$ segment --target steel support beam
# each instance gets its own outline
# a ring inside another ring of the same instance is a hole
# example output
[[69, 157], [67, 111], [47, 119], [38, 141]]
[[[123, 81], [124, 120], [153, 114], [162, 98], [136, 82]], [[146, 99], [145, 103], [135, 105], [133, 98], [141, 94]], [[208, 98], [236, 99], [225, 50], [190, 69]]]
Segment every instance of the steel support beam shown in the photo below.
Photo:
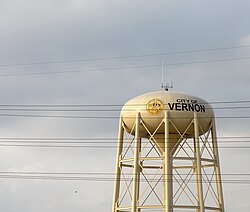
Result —
[[140, 142], [141, 142], [139, 129], [140, 127], [140, 113], [137, 113], [136, 117], [135, 134], [135, 144], [134, 157], [134, 161], [133, 180], [133, 184], [132, 203], [132, 207], [131, 212], [139, 212], [138, 208], [139, 194], [139, 186], [140, 164], [139, 158], [140, 156]]
[[172, 165], [171, 148], [170, 150], [171, 145], [169, 127], [170, 129], [169, 111], [166, 111], [165, 113], [165, 117], [164, 121], [165, 125], [165, 130], [164, 149], [164, 173], [163, 172], [164, 178], [163, 176], [164, 182], [164, 198], [165, 212], [172, 212], [173, 210], [172, 206], [173, 204], [173, 191], [172, 187], [173, 185], [172, 180], [173, 182], [172, 175]]
[[118, 136], [118, 145], [117, 150], [116, 167], [115, 175], [114, 190], [113, 203], [112, 212], [116, 212], [118, 207], [118, 203], [120, 190], [120, 186], [121, 172], [121, 165], [122, 155], [123, 143], [124, 131], [122, 117], [120, 117], [119, 127]]
[[199, 204], [198, 202], [199, 208], [198, 212], [203, 212], [205, 211], [204, 207], [203, 194], [202, 175], [201, 157], [200, 153], [199, 134], [199, 124], [198, 120], [197, 113], [194, 113], [194, 122], [195, 140], [194, 138], [195, 144], [195, 153], [196, 158], [195, 162], [196, 168], [196, 181], [198, 196]]
[[217, 139], [216, 130], [215, 121], [213, 117], [212, 124], [212, 138], [213, 150], [215, 162], [214, 164], [216, 179], [216, 185], [217, 189], [218, 197], [219, 206], [218, 206], [221, 210], [221, 212], [224, 212], [224, 207], [223, 194], [221, 180], [221, 174], [219, 162], [219, 157], [218, 148]]

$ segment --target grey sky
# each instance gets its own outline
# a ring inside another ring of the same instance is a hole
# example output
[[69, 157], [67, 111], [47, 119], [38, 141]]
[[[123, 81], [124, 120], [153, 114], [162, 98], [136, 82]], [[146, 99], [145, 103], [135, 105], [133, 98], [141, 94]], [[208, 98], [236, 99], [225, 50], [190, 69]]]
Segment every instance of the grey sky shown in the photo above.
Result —
[[[162, 56], [107, 60], [37, 65], [7, 66], [3, 65], [100, 58], [214, 48], [231, 46], [250, 45], [250, 1], [219, 0], [203, 1], [198, 0], [182, 1], [163, 1], [137, 0], [133, 1], [75, 0], [34, 1], [30, 0], [0, 0], [0, 75], [11, 74], [86, 70], [130, 66], [155, 65], [161, 64]], [[161, 77], [161, 66], [152, 68], [137, 68], [75, 73], [22, 76], [0, 76], [0, 104], [122, 104], [131, 98], [140, 94], [160, 89]], [[111, 211], [113, 188], [113, 182], [60, 181], [0, 179], [0, 211], [11, 212], [50, 212]], [[165, 80], [174, 82], [175, 90], [195, 95], [210, 101], [223, 101], [250, 100], [250, 73], [249, 68], [250, 60], [165, 66]], [[0, 159], [0, 171], [97, 172], [114, 172], [116, 149], [42, 148], [1, 147]], [[78, 120], [74, 119], [1, 117], [0, 133], [1, 137], [116, 137], [118, 128], [118, 119], [110, 119]], [[218, 59], [250, 57], [250, 48], [243, 48], [199, 53], [168, 55], [163, 57], [165, 63], [185, 63]], [[248, 149], [220, 149], [222, 173], [250, 173], [249, 162], [250, 158]], [[227, 212], [244, 212], [249, 210], [250, 185], [224, 184], [225, 205]], [[249, 136], [249, 120], [227, 120], [217, 119], [218, 136]], [[216, 110], [217, 116], [249, 116], [249, 109], [224, 111]], [[85, 115], [89, 113], [67, 113], [71, 115]], [[111, 113], [97, 113], [103, 117]], [[118, 112], [111, 114], [118, 116]]]

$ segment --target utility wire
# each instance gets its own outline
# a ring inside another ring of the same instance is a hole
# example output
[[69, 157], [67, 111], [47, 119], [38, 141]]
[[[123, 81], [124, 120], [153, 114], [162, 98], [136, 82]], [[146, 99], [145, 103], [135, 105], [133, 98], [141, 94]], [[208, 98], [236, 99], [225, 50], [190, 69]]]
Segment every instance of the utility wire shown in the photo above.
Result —
[[[81, 140], [98, 141], [107, 141], [118, 140], [118, 138], [116, 137], [0, 137], [0, 141], [3, 140], [18, 140], [16, 141], [25, 140], [34, 140], [43, 142], [45, 139], [45, 141], [47, 140], [51, 141], [58, 140], [63, 140], [70, 141]], [[250, 139], [250, 136], [217, 136], [217, 139]], [[171, 141], [171, 138], [170, 139]]]
[[[142, 65], [134, 66], [114, 67], [107, 68], [87, 69], [80, 70], [66, 71], [61, 71], [41, 72], [24, 73], [12, 74], [0, 74], [0, 77], [13, 77], [24, 76], [43, 75], [57, 74], [72, 73], [96, 72], [105, 71], [124, 70], [134, 69], [133, 70], [133, 71], [137, 71], [137, 69], [142, 69], [149, 68], [160, 67], [163, 65], [161, 64], [154, 64], [150, 65]], [[218, 59], [210, 60], [206, 60], [190, 62], [169, 63], [164, 64], [164, 66], [171, 66], [186, 65], [199, 64], [210, 63], [223, 62], [236, 61], [249, 60], [250, 58], [250, 56], [246, 56], [248, 57], [232, 58]]]
[[[0, 140], [0, 143], [4, 144], [7, 143], [17, 143], [18, 145], [23, 144], [117, 144], [117, 141], [35, 141], [27, 140], [29, 141], [21, 140]], [[244, 140], [246, 141], [238, 140], [229, 140], [231, 141], [225, 140], [227, 141], [221, 140], [217, 140], [218, 143], [225, 144], [233, 144], [246, 143], [250, 143], [250, 140]], [[165, 142], [157, 141], [157, 143], [163, 143]], [[171, 141], [167, 143], [177, 143], [175, 142], [171, 142]], [[204, 142], [200, 141], [201, 144], [204, 144], [202, 143]]]
[[[57, 172], [39, 171], [0, 171], [0, 175], [2, 174], [17, 175], [15, 174], [24, 175], [95, 175], [100, 176], [98, 175], [111, 176], [116, 177], [116, 174], [112, 172]], [[220, 176], [250, 176], [250, 173], [221, 173]], [[156, 173], [147, 173], [147, 175], [164, 176], [168, 175], [175, 176], [181, 175], [186, 175], [185, 173], [181, 173], [177, 174], [173, 173], [174, 174]], [[133, 173], [125, 173], [125, 175], [129, 176], [133, 176], [135, 174]], [[215, 176], [218, 174], [214, 173], [213, 174], [207, 173], [208, 177], [209, 175], [213, 175]], [[196, 175], [198, 175], [197, 172]]]
[[[85, 116], [67, 115], [46, 115], [28, 114], [5, 114], [1, 113], [0, 116], [5, 117], [16, 117], [35, 118], [51, 118], [70, 119], [118, 119], [121, 117], [117, 116]], [[217, 116], [216, 119], [250, 119], [250, 116]], [[160, 120], [163, 118], [161, 117], [149, 117], [145, 118], [148, 120], [151, 119]], [[174, 120], [181, 119], [185, 119], [189, 118], [192, 119], [193, 117], [189, 116], [191, 117], [177, 117], [173, 118]], [[135, 117], [126, 117], [126, 119], [135, 119]], [[207, 119], [207, 117], [199, 117], [199, 119]]]
[[0, 67], [6, 67], [23, 66], [40, 65], [55, 64], [70, 63], [83, 62], [98, 61], [109, 60], [124, 59], [135, 58], [148, 57], [157, 56], [170, 55], [195, 53], [204, 52], [217, 51], [234, 49], [238, 49], [249, 48], [250, 46], [248, 45], [243, 45], [239, 46], [235, 46], [221, 47], [215, 48], [199, 49], [187, 50], [177, 51], [158, 53], [147, 54], [133, 55], [122, 56], [108, 57], [97, 58], [81, 59], [66, 60], [48, 61], [37, 62], [23, 63], [1, 64], [0, 63]]
[[[101, 150], [108, 149], [117, 149], [117, 146], [113, 146], [103, 145], [102, 146], [98, 145], [48, 145], [42, 144], [44, 145], [32, 144], [0, 144], [0, 147], [22, 147], [39, 148], [78, 148], [95, 149], [103, 149]], [[219, 147], [215, 147], [218, 149], [242, 149], [249, 150], [250, 148], [250, 146], [221, 146]], [[190, 149], [190, 147], [181, 147], [184, 149]], [[150, 149], [153, 147], [143, 147], [146, 149]], [[171, 147], [170, 148], [171, 150]]]
[[[0, 147], [34, 147], [55, 148], [100, 148], [104, 149], [117, 148], [117, 138], [18, 138], [2, 137], [0, 140]], [[238, 145], [241, 144], [250, 143], [250, 140], [242, 140], [250, 137], [218, 137], [217, 143], [222, 144], [216, 148], [221, 149], [249, 149], [250, 146], [242, 145]], [[128, 140], [131, 146], [137, 142], [133, 138]], [[173, 138], [173, 141], [170, 139], [169, 143], [177, 143]], [[143, 148], [148, 149], [152, 148], [152, 146], [146, 146]], [[207, 142], [211, 142], [212, 138], [208, 138]], [[204, 145], [204, 141], [200, 140], [200, 144]], [[142, 139], [142, 145], [147, 144]], [[183, 146], [182, 148], [191, 148]], [[161, 143], [161, 141], [157, 141], [157, 143]], [[227, 140], [230, 138], [231, 140]], [[230, 146], [227, 145], [230, 144]], [[130, 147], [133, 148], [135, 147]]]
[[[123, 104], [0, 104], [0, 107], [38, 107], [76, 107], [121, 107], [125, 105]], [[212, 104], [210, 105], [217, 104], [243, 104], [250, 103], [250, 100], [235, 100], [231, 101], [211, 101], [207, 103], [203, 103], [202, 101], [202, 104]], [[127, 107], [141, 106], [146, 104], [131, 104]], [[196, 103], [199, 104], [199, 102]]]
[[[25, 112], [119, 112], [121, 111], [120, 107], [119, 109], [82, 109], [58, 109], [36, 108], [0, 108], [0, 111], [15, 111], [20, 112], [18, 111]], [[207, 108], [205, 107], [206, 110], [226, 110], [243, 109], [250, 109], [250, 106], [232, 106], [230, 107], [221, 107]], [[134, 109], [123, 109], [123, 111], [134, 111]], [[141, 111], [146, 111], [146, 109], [141, 109]]]
[[[106, 143], [110, 144], [111, 143], [117, 143], [118, 138], [103, 138], [86, 138], [88, 137], [76, 138], [54, 137], [46, 138], [48, 137], [0, 137], [0, 142], [2, 143], [11, 142], [16, 143], [14, 142], [21, 143], [70, 143], [102, 143], [102, 144]], [[217, 142], [225, 143], [242, 142], [250, 142], [250, 140], [245, 140], [250, 138], [249, 136], [219, 136], [221, 137], [217, 137]], [[172, 143], [176, 143], [174, 138], [169, 138], [171, 144], [171, 139], [175, 141]], [[211, 141], [212, 138], [208, 138], [208, 141]]]
[[[102, 173], [94, 172], [96, 173], [84, 172], [33, 172], [25, 171], [27, 172], [13, 171], [11, 172], [7, 171], [3, 171], [1, 172], [0, 173], [0, 178], [24, 179], [30, 179], [63, 180], [89, 180], [87, 181], [98, 180], [102, 181], [104, 180], [111, 181], [115, 181], [118, 179], [120, 179], [120, 181], [124, 181], [123, 177], [120, 178], [116, 178], [120, 176], [113, 173], [108, 173], [100, 172]], [[236, 174], [219, 174], [225, 178], [221, 181], [222, 183], [227, 182], [227, 183], [231, 182], [235, 183], [236, 182], [242, 182], [246, 183], [246, 182], [250, 183], [250, 180], [245, 178], [250, 176], [250, 174], [246, 173], [240, 173]], [[171, 176], [175, 176], [175, 179], [174, 179], [170, 181], [177, 182], [177, 180], [181, 180], [180, 176], [184, 176], [188, 175], [186, 173], [182, 173], [178, 174], [173, 173]], [[161, 176], [165, 176], [168, 174], [160, 173], [147, 173], [147, 176], [152, 176], [157, 177]], [[128, 179], [126, 180], [132, 179], [133, 175], [133, 173], [124, 173], [124, 174]], [[206, 175], [216, 177], [215, 173], [211, 174], [207, 173]], [[216, 182], [216, 180], [212, 178], [210, 182]], [[152, 179], [152, 181], [158, 181], [158, 179]], [[147, 182], [142, 179], [141, 182]], [[227, 179], [227, 177], [231, 177], [231, 179]], [[193, 182], [191, 181], [193, 183], [197, 182], [193, 180]], [[235, 180], [234, 177], [238, 177]], [[160, 180], [163, 182], [166, 180]]]
[[[116, 178], [98, 177], [71, 177], [61, 176], [63, 177], [57, 176], [40, 176], [20, 175], [14, 175], [16, 176], [10, 175], [0, 175], [0, 178], [7, 179], [15, 179], [34, 180], [47, 180], [66, 181], [86, 181], [105, 182], [112, 182], [116, 181]], [[250, 180], [248, 179], [228, 179], [224, 180], [221, 180], [221, 181], [224, 185], [225, 183], [232, 184], [239, 184], [250, 185]], [[192, 179], [188, 182], [196, 184], [197, 182], [197, 180], [192, 180]], [[151, 179], [151, 182], [158, 182], [158, 179]], [[178, 179], [174, 179], [170, 181], [173, 182], [178, 182]], [[214, 180], [211, 180], [210, 183], [215, 183], [218, 181]], [[141, 182], [147, 182], [147, 180], [145, 180], [141, 179]], [[167, 180], [161, 180], [161, 182], [165, 182]], [[122, 179], [120, 179], [120, 181], [125, 181]]]

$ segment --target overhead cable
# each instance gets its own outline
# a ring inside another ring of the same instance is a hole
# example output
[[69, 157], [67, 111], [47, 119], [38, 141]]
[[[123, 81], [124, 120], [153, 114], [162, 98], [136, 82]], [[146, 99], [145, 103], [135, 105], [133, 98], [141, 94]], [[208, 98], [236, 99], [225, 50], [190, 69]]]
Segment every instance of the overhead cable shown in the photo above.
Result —
[[[85, 116], [67, 115], [46, 115], [28, 114], [5, 114], [1, 113], [0, 116], [5, 117], [17, 117], [36, 118], [50, 118], [75, 119], [118, 119], [121, 117], [117, 116]], [[248, 115], [246, 116], [220, 116], [214, 117], [217, 119], [250, 119], [250, 116]], [[145, 118], [148, 120], [151, 119], [160, 120], [163, 118], [161, 117], [149, 117]], [[186, 117], [182, 116], [184, 117], [176, 117], [172, 119], [181, 119], [194, 118], [192, 117]], [[131, 117], [126, 117], [126, 119], [135, 119], [135, 117]], [[199, 119], [207, 119], [207, 117], [199, 117]]]
[[[56, 71], [44, 72], [39, 72], [11, 74], [0, 74], [0, 77], [11, 77], [26, 76], [43, 75], [58, 74], [71, 73], [98, 72], [120, 70], [126, 70], [133, 69], [133, 71], [138, 71], [138, 69], [152, 68], [156, 67], [160, 67], [163, 65], [161, 64], [154, 64], [150, 65], [146, 65], [128, 66], [115, 67], [105, 68], [88, 69], [78, 70]], [[208, 63], [225, 62], [236, 61], [249, 60], [250, 58], [250, 56], [246, 56], [248, 57], [230, 58], [220, 59], [206, 60], [190, 62], [166, 63], [164, 66], [173, 66], [184, 65], [201, 64]]]
[[53, 64], [72, 63], [80, 62], [99, 61], [107, 60], [122, 59], [134, 58], [147, 57], [157, 56], [172, 55], [180, 54], [195, 53], [203, 52], [218, 51], [223, 50], [238, 49], [249, 48], [250, 46], [248, 45], [242, 45], [238, 46], [231, 46], [214, 48], [200, 49], [186, 50], [176, 51], [157, 53], [146, 54], [134, 55], [119, 56], [109, 57], [96, 58], [82, 59], [62, 60], [47, 61], [37, 62], [20, 63], [4, 64], [0, 64], [0, 67], [5, 67], [22, 66], [41, 65]]
[[[6, 179], [10, 179], [37, 180], [47, 180], [66, 181], [86, 181], [105, 182], [113, 182], [117, 179], [116, 178], [98, 177], [75, 177], [69, 176], [71, 177], [63, 176], [43, 176], [45, 175], [40, 176], [22, 175], [0, 175], [0, 178]], [[220, 181], [225, 184], [225, 183], [234, 184], [239, 184], [250, 185], [250, 180], [248, 179], [226, 179]], [[151, 179], [151, 182], [157, 182], [160, 180], [158, 179]], [[197, 183], [197, 180], [190, 180], [189, 183]], [[214, 180], [210, 180], [209, 183], [215, 183], [218, 181]], [[172, 182], [178, 182], [178, 179], [173, 179]], [[142, 179], [141, 182], [147, 182], [147, 181]], [[165, 182], [165, 180], [161, 180], [161, 182]], [[123, 181], [122, 178], [121, 181]]]
[[[36, 107], [34, 108], [41, 107], [79, 107], [121, 107], [125, 104], [106, 104], [101, 103], [97, 104], [0, 104], [0, 107]], [[217, 104], [243, 104], [250, 103], [250, 100], [233, 100], [231, 101], [211, 101], [207, 103], [201, 103], [204, 104], [212, 104], [210, 105]], [[139, 106], [145, 105], [143, 104], [131, 104], [126, 106], [130, 107]]]
[[[113, 109], [56, 109], [40, 108], [19, 108], [1, 108], [1, 105], [0, 107], [0, 111], [13, 111], [20, 112], [18, 111], [25, 112], [120, 112], [121, 110], [120, 108], [116, 109], [112, 108]], [[246, 109], [250, 109], [250, 106], [231, 106], [229, 107], [219, 107], [209, 108], [205, 107], [206, 110], [223, 110]], [[132, 109], [127, 108], [129, 109], [123, 109], [123, 111], [134, 111], [134, 109], [130, 108]], [[146, 111], [146, 107], [144, 110]], [[140, 110], [143, 111], [143, 109]]]

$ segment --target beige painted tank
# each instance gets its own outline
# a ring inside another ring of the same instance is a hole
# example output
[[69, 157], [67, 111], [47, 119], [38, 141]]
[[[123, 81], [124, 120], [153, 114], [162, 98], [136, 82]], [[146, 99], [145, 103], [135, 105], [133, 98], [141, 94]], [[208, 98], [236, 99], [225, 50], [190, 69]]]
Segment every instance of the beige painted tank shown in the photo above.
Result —
[[[181, 139], [179, 133], [183, 134], [185, 131], [185, 136], [189, 138], [194, 137], [194, 130], [191, 126], [186, 132], [186, 130], [192, 120], [194, 116], [194, 112], [196, 112], [201, 130], [198, 132], [202, 134], [206, 133], [209, 129], [211, 121], [214, 116], [213, 110], [209, 103], [204, 100], [200, 98], [182, 93], [177, 92], [165, 91], [159, 91], [155, 92], [147, 93], [129, 100], [123, 107], [121, 113], [127, 132], [134, 134], [133, 128], [135, 121], [137, 112], [140, 112], [140, 116], [143, 121], [152, 135], [164, 118], [165, 111], [169, 111], [170, 117], [174, 125], [170, 125], [170, 136], [172, 140], [176, 142]], [[157, 131], [155, 138], [160, 141], [164, 138], [164, 125], [162, 125]], [[140, 136], [145, 138], [149, 138], [149, 133], [141, 125], [140, 132]], [[161, 144], [165, 142], [160, 142], [159, 146], [163, 147]], [[175, 144], [173, 141], [173, 146]]]

